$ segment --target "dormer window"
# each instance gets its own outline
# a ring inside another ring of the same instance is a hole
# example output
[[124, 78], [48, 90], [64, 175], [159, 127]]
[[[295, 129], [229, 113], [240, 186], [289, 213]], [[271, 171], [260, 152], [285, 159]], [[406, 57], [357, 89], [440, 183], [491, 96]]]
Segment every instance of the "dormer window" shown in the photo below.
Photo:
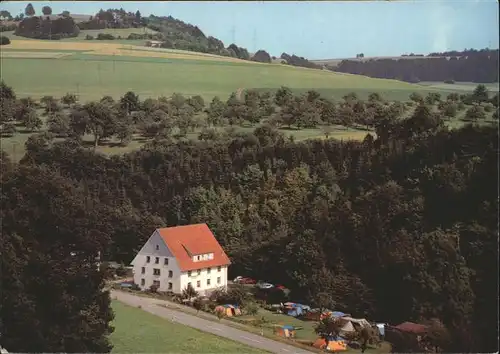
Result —
[[193, 262], [203, 261], [212, 260], [214, 259], [214, 254], [212, 253], [205, 253], [207, 254], [196, 255], [192, 257]]
[[156, 245], [156, 250], [159, 250], [159, 245]]

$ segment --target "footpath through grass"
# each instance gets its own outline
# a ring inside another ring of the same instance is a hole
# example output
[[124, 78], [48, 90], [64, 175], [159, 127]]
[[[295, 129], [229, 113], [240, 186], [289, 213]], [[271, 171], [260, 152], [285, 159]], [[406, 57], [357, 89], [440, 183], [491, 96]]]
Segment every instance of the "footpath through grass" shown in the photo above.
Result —
[[144, 311], [124, 304], [117, 301], [113, 301], [112, 306], [115, 313], [115, 319], [113, 323], [115, 330], [111, 337], [111, 341], [114, 346], [112, 352], [117, 353], [235, 353], [257, 353], [262, 354], [268, 352], [246, 346], [242, 344], [211, 334], [205, 333], [184, 325], [172, 322]]

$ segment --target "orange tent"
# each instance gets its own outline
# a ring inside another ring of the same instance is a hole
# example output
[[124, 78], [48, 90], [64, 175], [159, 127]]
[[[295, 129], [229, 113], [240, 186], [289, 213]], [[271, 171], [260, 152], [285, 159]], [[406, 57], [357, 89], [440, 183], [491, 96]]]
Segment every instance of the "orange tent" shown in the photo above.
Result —
[[323, 350], [325, 349], [328, 351], [334, 352], [343, 351], [347, 350], [347, 343], [343, 340], [335, 340], [333, 339], [328, 341], [328, 345], [327, 342], [324, 338], [319, 338], [313, 343], [313, 347]]
[[282, 326], [279, 326], [275, 327], [275, 334], [282, 337], [287, 338], [294, 338], [296, 333], [293, 327], [291, 326], [286, 325]]

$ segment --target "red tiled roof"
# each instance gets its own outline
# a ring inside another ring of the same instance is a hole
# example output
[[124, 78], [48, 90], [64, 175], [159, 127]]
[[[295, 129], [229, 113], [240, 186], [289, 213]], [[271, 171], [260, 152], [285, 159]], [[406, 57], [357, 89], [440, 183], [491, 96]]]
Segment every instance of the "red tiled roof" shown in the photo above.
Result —
[[[157, 230], [177, 261], [181, 271], [187, 271], [210, 267], [229, 265], [230, 261], [222, 248], [209, 228], [206, 224], [189, 225], [163, 228]], [[192, 258], [195, 255], [207, 254], [212, 252], [215, 256], [210, 260], [202, 260], [194, 262]]]

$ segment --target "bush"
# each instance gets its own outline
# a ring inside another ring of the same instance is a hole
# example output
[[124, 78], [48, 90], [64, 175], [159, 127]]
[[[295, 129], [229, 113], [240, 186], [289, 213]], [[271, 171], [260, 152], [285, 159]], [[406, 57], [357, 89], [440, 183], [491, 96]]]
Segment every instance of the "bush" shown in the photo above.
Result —
[[115, 38], [112, 34], [106, 33], [99, 33], [96, 39], [99, 40], [115, 40]]
[[483, 107], [484, 107], [484, 111], [487, 112], [493, 112], [494, 108], [494, 105], [490, 103], [485, 103]]
[[259, 306], [254, 302], [247, 302], [249, 303], [245, 304], [244, 309], [245, 310], [247, 314], [252, 315], [256, 315], [258, 312]]
[[128, 271], [127, 270], [123, 265], [120, 265], [116, 270], [116, 275], [122, 277], [122, 276], [126, 276]]
[[445, 80], [444, 83], [447, 84], [455, 84], [455, 81], [453, 80]]
[[476, 105], [474, 105], [474, 106], [468, 109], [466, 113], [466, 119], [474, 121], [480, 119], [485, 119], [486, 117], [483, 107]]
[[85, 40], [92, 40], [95, 38], [91, 35], [87, 34], [85, 37]]
[[159, 287], [157, 287], [159, 286], [154, 284], [150, 286], [149, 291], [149, 292], [153, 293], [157, 293]]
[[0, 45], [7, 45], [11, 43], [9, 38], [5, 36], [0, 36]]

